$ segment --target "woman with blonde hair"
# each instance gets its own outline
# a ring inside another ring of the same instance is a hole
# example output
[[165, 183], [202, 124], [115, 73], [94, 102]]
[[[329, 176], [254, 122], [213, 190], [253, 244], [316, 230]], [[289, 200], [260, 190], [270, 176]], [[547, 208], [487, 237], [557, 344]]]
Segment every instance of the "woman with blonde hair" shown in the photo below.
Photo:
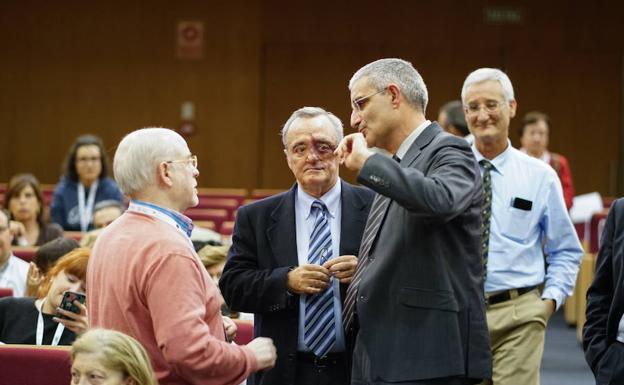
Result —
[[[79, 314], [58, 308], [66, 291], [85, 294], [87, 265], [91, 250], [84, 248], [78, 248], [61, 257], [47, 273], [39, 288], [38, 298], [24, 297], [8, 297], [0, 299], [0, 342], [14, 344], [47, 345], [70, 345], [77, 337], [88, 329], [87, 308], [77, 300], [72, 303], [79, 308]], [[60, 319], [57, 314], [65, 317]]]
[[157, 385], [157, 384], [149, 358], [145, 350], [138, 341], [127, 335], [117, 331], [102, 329], [94, 329], [85, 333], [74, 342], [71, 352], [72, 364], [71, 374], [72, 378], [72, 384], [93, 384], [124, 385]]

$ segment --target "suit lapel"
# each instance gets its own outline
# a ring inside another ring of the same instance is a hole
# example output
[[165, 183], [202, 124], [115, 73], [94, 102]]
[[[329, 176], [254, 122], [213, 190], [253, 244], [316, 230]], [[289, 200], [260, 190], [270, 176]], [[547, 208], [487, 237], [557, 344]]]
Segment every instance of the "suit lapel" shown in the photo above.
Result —
[[278, 266], [294, 266], [298, 265], [298, 257], [296, 241], [295, 196], [297, 189], [296, 183], [282, 198], [270, 215], [271, 217], [266, 232], [269, 243], [272, 250], [272, 255], [275, 256]]
[[434, 138], [434, 137], [438, 135], [442, 130], [439, 125], [435, 122], [434, 122], [427, 126], [410, 147], [405, 156], [401, 161], [401, 165], [405, 166], [409, 166], [419, 157], [422, 152], [422, 149], [429, 145]]

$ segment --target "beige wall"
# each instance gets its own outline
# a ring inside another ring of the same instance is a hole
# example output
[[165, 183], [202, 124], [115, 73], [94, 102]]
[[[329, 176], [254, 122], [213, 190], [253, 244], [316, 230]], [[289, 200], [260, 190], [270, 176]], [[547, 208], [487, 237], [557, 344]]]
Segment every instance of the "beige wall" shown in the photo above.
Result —
[[[613, 195], [609, 179], [610, 167], [617, 164], [622, 113], [622, 42], [612, 36], [624, 36], [618, 5], [603, 3], [588, 10], [562, 2], [519, 2], [525, 20], [518, 26], [491, 26], [483, 22], [483, 0], [459, 6], [453, 1], [399, 1], [388, 3], [370, 0], [341, 2], [320, 0], [314, 2], [270, 1], [220, 2], [193, 0], [177, 2], [160, 0], [142, 4], [127, 2], [56, 2], [3, 0], [0, 4], [0, 124], [1, 142], [0, 182], [17, 172], [32, 171], [45, 183], [56, 183], [66, 150], [77, 135], [89, 132], [102, 136], [112, 156], [116, 144], [128, 131], [145, 126], [178, 127], [181, 101], [193, 101], [195, 106], [197, 133], [189, 139], [191, 149], [199, 155], [202, 187], [286, 188], [293, 182], [282, 153], [278, 131], [293, 110], [304, 105], [320, 105], [337, 114], [345, 122], [349, 121], [348, 80], [351, 74], [363, 64], [381, 57], [402, 57], [415, 63], [430, 89], [429, 119], [436, 119], [438, 108], [447, 101], [458, 97], [463, 79], [471, 70], [483, 66], [497, 66], [508, 72], [516, 89], [520, 116], [534, 108], [549, 113], [552, 121], [551, 149], [569, 157], [578, 193], [596, 191]], [[181, 61], [175, 57], [175, 27], [178, 20], [201, 20], [205, 27], [205, 57], [198, 61]], [[518, 119], [512, 122], [511, 140], [517, 145]], [[352, 181], [355, 175], [345, 172], [344, 177]]]

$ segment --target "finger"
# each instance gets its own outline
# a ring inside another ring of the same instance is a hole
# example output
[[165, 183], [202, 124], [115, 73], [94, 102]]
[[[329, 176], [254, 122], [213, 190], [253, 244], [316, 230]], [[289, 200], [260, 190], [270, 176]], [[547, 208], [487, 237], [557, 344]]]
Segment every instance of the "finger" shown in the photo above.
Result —
[[340, 278], [339, 281], [340, 283], [344, 284], [348, 284], [352, 282], [353, 276], [354, 275], [350, 275], [350, 276], [344, 278]]
[[80, 315], [85, 316], [87, 315], [87, 310], [86, 306], [77, 300], [74, 300], [73, 304], [77, 306], [80, 310]]

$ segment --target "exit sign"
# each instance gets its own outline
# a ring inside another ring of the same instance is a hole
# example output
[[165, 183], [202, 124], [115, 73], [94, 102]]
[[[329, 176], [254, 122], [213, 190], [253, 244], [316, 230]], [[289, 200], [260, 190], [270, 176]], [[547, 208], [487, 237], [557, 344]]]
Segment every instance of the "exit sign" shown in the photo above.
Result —
[[499, 25], [519, 25], [523, 23], [524, 16], [522, 11], [519, 7], [503, 6], [499, 6], [495, 7], [484, 7], [484, 19], [486, 24]]

